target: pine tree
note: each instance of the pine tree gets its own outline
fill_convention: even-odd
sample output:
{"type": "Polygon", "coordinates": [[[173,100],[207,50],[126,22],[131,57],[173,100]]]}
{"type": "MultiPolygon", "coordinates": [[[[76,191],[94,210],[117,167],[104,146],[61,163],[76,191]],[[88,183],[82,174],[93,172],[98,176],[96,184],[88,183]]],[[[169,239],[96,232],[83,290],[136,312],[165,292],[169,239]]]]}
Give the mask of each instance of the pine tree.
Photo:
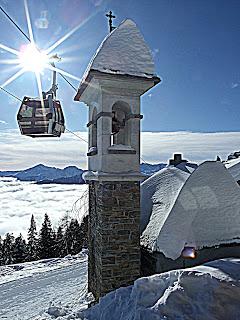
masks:
{"type": "Polygon", "coordinates": [[[27,261],[33,261],[37,259],[38,258],[37,253],[37,249],[38,241],[37,236],[36,223],[34,217],[34,215],[32,215],[30,224],[30,228],[28,229],[28,233],[27,240],[28,238],[27,253],[27,261]]]}
{"type": "Polygon", "coordinates": [[[52,229],[52,257],[59,257],[59,256],[56,249],[56,233],[54,229],[52,229]]]}
{"type": "Polygon", "coordinates": [[[61,219],[59,225],[61,228],[63,233],[64,243],[64,256],[70,254],[70,249],[71,245],[70,244],[71,240],[68,236],[68,230],[70,223],[71,219],[70,218],[68,210],[63,217],[61,219]]]}
{"type": "Polygon", "coordinates": [[[8,233],[5,235],[5,239],[3,241],[3,250],[2,248],[3,256],[3,264],[9,264],[13,263],[13,254],[14,236],[12,234],[8,233]]]}
{"type": "Polygon", "coordinates": [[[88,215],[84,217],[83,218],[82,222],[80,226],[82,241],[82,247],[84,248],[88,248],[88,215]]]}
{"type": "Polygon", "coordinates": [[[66,247],[67,254],[72,254],[72,234],[71,229],[69,224],[66,229],[64,235],[66,247]]]}
{"type": "Polygon", "coordinates": [[[0,238],[0,266],[3,265],[3,243],[1,235],[0,238]]]}
{"type": "Polygon", "coordinates": [[[78,253],[82,250],[83,240],[80,226],[77,220],[75,219],[73,219],[72,224],[73,235],[72,250],[72,254],[74,254],[74,255],[78,253]]]}
{"type": "Polygon", "coordinates": [[[26,242],[23,238],[21,234],[15,239],[15,241],[13,245],[13,263],[21,263],[26,261],[27,253],[27,247],[26,242]]]}
{"type": "Polygon", "coordinates": [[[52,227],[51,222],[47,214],[45,214],[44,221],[40,230],[39,235],[38,246],[38,250],[39,258],[42,259],[54,257],[54,240],[53,231],[52,227]]]}
{"type": "Polygon", "coordinates": [[[55,253],[56,257],[63,257],[67,255],[68,253],[65,238],[65,234],[64,234],[62,226],[59,226],[57,231],[55,243],[55,253]]]}
{"type": "Polygon", "coordinates": [[[66,231],[66,238],[68,250],[69,253],[74,255],[78,253],[82,250],[83,241],[81,231],[80,226],[77,220],[76,219],[72,219],[66,231]]]}
{"type": "Polygon", "coordinates": [[[63,217],[61,219],[59,224],[61,227],[63,231],[64,234],[69,226],[70,222],[71,219],[70,219],[68,211],[67,211],[63,217]]]}

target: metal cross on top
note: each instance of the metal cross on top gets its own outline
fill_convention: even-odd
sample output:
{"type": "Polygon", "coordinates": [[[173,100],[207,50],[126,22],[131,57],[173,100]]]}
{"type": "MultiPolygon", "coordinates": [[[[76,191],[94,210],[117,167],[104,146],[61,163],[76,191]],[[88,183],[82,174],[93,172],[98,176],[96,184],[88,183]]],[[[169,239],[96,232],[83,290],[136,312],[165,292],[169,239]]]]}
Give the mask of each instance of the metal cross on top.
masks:
{"type": "Polygon", "coordinates": [[[116,27],[113,27],[112,23],[112,19],[117,17],[113,15],[112,12],[113,11],[109,11],[108,15],[107,13],[106,16],[107,17],[109,18],[109,28],[111,33],[116,27]]]}

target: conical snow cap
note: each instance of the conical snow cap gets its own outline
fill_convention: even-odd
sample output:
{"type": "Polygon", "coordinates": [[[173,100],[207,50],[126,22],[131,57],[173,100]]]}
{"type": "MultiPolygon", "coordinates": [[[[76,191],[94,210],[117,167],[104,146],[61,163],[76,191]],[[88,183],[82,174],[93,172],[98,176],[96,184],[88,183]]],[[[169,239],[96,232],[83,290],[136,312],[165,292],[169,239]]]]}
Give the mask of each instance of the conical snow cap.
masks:
{"type": "Polygon", "coordinates": [[[146,77],[154,77],[154,65],[151,53],[144,39],[136,25],[132,20],[128,19],[120,24],[113,32],[106,37],[98,49],[89,66],[88,71],[95,70],[102,72],[116,74],[123,74],[146,77]]]}

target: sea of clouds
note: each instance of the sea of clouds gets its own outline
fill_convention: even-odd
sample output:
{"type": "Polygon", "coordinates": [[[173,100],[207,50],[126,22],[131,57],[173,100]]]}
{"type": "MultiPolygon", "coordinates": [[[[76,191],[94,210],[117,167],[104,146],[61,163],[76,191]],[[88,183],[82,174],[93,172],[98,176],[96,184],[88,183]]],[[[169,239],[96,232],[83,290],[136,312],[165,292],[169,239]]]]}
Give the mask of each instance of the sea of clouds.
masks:
{"type": "MultiPolygon", "coordinates": [[[[31,215],[34,214],[37,222],[38,228],[41,224],[45,213],[49,214],[55,226],[59,220],[67,211],[71,211],[74,204],[88,186],[84,185],[37,185],[33,183],[16,181],[9,179],[0,179],[0,235],[9,232],[14,232],[14,234],[21,232],[25,235],[30,222],[31,215]]],[[[74,165],[83,169],[87,169],[87,143],[71,133],[64,133],[60,139],[55,138],[35,139],[19,135],[18,130],[13,129],[9,130],[0,131],[0,171],[11,170],[19,170],[28,168],[40,163],[51,166],[63,168],[70,165],[74,165]]],[[[209,133],[180,131],[182,132],[141,132],[141,156],[145,161],[152,163],[167,162],[172,157],[173,153],[182,153],[185,158],[191,161],[200,163],[206,160],[215,160],[218,154],[224,160],[231,152],[240,150],[240,132],[223,132],[209,133]]],[[[74,132],[86,141],[87,138],[87,132],[74,132]]]]}
{"type": "Polygon", "coordinates": [[[13,178],[0,178],[0,235],[3,235],[7,232],[11,232],[15,235],[21,233],[25,236],[30,224],[31,215],[34,214],[38,229],[39,229],[43,221],[44,215],[46,213],[50,216],[53,226],[57,226],[60,219],[67,213],[74,218],[78,218],[81,219],[81,215],[84,214],[85,206],[81,208],[81,204],[86,203],[87,199],[81,201],[79,200],[87,189],[87,185],[66,185],[54,184],[38,185],[32,182],[25,182],[19,181],[13,178]]]}

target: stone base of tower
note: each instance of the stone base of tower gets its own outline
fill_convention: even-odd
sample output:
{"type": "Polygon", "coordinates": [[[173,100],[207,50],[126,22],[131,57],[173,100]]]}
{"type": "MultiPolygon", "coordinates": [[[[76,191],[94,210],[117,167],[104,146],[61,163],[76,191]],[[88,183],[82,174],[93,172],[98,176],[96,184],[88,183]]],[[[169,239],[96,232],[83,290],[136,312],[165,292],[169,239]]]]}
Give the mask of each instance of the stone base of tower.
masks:
{"type": "Polygon", "coordinates": [[[130,285],[140,276],[140,233],[139,229],[140,223],[140,183],[136,182],[110,181],[111,182],[89,181],[89,252],[88,275],[88,285],[89,289],[94,295],[96,299],[117,288],[130,285]]]}

